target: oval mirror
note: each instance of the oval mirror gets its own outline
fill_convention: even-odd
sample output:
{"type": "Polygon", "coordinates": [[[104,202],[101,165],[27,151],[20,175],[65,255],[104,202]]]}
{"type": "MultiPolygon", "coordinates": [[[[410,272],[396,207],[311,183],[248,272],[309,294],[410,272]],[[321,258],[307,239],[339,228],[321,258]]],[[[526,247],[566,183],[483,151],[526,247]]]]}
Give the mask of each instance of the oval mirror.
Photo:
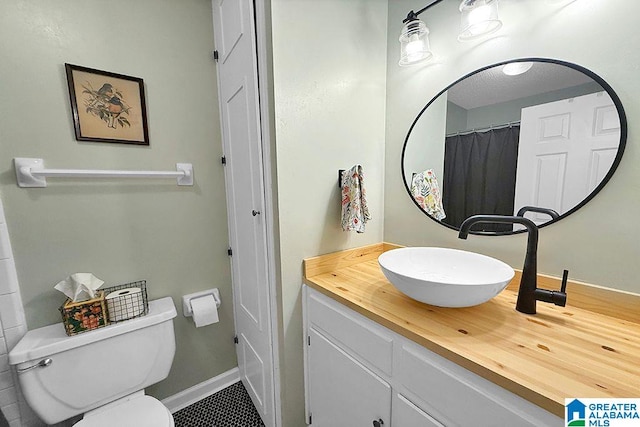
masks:
{"type": "MultiPolygon", "coordinates": [[[[415,205],[432,219],[450,228],[457,229],[465,218],[477,214],[516,215],[525,216],[541,227],[556,222],[574,212],[595,196],[611,177],[620,161],[625,147],[627,131],[626,117],[618,96],[602,78],[581,66],[557,60],[534,58],[524,58],[487,66],[461,78],[443,90],[425,106],[414,121],[406,137],[402,154],[402,172],[405,186],[415,205]]],[[[508,224],[479,224],[472,230],[479,234],[508,234],[521,231],[521,227],[508,224]]]]}

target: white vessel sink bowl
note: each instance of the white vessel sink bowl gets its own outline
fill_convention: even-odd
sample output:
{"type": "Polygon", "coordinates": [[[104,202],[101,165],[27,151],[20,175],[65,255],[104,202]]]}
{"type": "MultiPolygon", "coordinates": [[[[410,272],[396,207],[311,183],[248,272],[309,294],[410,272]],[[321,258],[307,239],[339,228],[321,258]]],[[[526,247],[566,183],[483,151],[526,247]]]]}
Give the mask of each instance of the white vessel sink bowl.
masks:
{"type": "Polygon", "coordinates": [[[431,305],[443,307],[467,307],[484,303],[499,294],[507,285],[514,276],[514,270],[503,262],[487,256],[461,250],[433,247],[407,247],[388,251],[379,256],[378,261],[385,276],[399,291],[414,299],[431,305]]]}

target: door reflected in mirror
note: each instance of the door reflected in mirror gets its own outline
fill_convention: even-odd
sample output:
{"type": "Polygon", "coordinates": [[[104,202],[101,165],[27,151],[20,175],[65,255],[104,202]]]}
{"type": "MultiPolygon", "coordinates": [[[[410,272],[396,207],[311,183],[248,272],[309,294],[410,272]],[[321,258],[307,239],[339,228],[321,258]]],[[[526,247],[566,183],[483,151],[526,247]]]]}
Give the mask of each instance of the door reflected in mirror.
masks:
{"type": "MultiPolygon", "coordinates": [[[[483,68],[460,79],[442,91],[425,106],[413,123],[406,138],[402,155],[402,170],[405,186],[414,203],[429,217],[450,228],[457,229],[468,216],[479,214],[526,216],[540,227],[561,220],[587,203],[609,181],[624,152],[627,125],[623,107],[614,91],[604,80],[585,68],[558,60],[524,58],[483,68]]],[[[471,231],[483,234],[507,234],[522,231],[509,224],[479,224],[471,231]]]]}

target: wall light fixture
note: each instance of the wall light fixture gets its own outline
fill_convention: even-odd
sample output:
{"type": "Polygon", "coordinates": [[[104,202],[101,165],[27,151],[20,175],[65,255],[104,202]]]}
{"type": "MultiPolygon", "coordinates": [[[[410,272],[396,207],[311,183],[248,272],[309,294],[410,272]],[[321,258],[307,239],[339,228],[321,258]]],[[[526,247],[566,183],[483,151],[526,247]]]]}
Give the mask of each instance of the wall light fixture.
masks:
{"type": "Polygon", "coordinates": [[[458,38],[459,41],[466,41],[475,39],[494,32],[502,27],[502,22],[498,16],[498,0],[463,0],[460,5],[459,9],[461,13],[461,23],[460,32],[458,38]]]}
{"type": "Polygon", "coordinates": [[[417,13],[411,10],[403,21],[404,25],[399,39],[401,46],[401,51],[399,65],[402,66],[412,65],[423,61],[431,59],[433,55],[431,51],[428,37],[429,30],[424,22],[416,17],[430,7],[443,0],[438,0],[421,9],[417,13]]]}
{"type": "MultiPolygon", "coordinates": [[[[411,65],[431,59],[433,55],[429,41],[429,30],[424,22],[417,17],[429,8],[444,0],[436,0],[416,12],[411,10],[403,21],[404,25],[399,39],[401,46],[399,66],[411,65]]],[[[498,17],[497,0],[462,0],[459,9],[461,13],[461,29],[458,37],[458,41],[466,41],[475,39],[494,32],[501,28],[502,23],[498,17]]]]}

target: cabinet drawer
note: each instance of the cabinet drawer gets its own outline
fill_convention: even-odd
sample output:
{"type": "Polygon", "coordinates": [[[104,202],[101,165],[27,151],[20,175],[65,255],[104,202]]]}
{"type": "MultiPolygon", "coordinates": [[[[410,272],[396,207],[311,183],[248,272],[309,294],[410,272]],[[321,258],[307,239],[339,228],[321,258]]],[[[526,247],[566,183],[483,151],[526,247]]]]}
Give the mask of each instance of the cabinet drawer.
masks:
{"type": "Polygon", "coordinates": [[[308,311],[308,322],[334,340],[344,349],[354,355],[368,366],[390,376],[392,372],[393,341],[392,336],[387,330],[325,296],[309,288],[307,305],[308,311]]]}
{"type": "Polygon", "coordinates": [[[423,411],[400,394],[395,394],[393,398],[392,426],[395,427],[445,427],[428,414],[423,411]]]}
{"type": "Polygon", "coordinates": [[[512,426],[525,427],[556,426],[559,419],[546,411],[463,368],[418,345],[406,340],[397,342],[398,354],[394,372],[401,388],[420,398],[421,402],[413,402],[448,426],[512,426]]]}

